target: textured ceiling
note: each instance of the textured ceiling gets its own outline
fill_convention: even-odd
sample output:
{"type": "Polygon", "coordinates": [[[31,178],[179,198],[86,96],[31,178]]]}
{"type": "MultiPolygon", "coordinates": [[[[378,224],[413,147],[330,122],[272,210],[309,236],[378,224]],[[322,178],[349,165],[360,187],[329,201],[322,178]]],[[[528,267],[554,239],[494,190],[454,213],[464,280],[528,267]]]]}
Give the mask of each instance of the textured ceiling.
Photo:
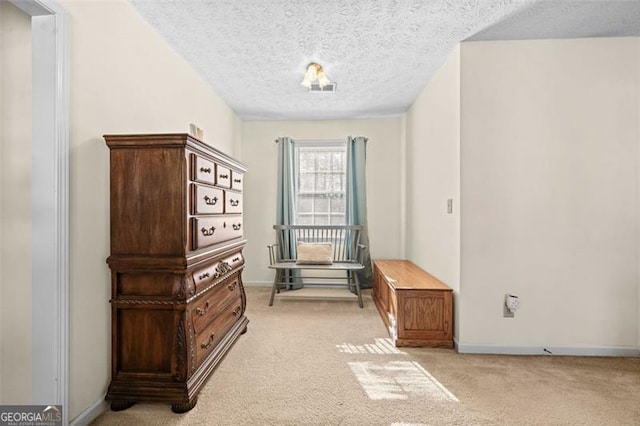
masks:
{"type": "Polygon", "coordinates": [[[405,113],[457,43],[466,39],[483,40],[640,35],[640,0],[603,1],[599,0],[570,1],[510,0],[252,0],[169,1],[130,0],[139,13],[193,66],[236,113],[244,120],[323,119],[340,119],[391,116],[405,113]],[[336,93],[309,93],[299,84],[309,62],[319,62],[331,80],[337,82],[336,93]]]}
{"type": "Polygon", "coordinates": [[[469,38],[469,40],[514,40],[564,38],[605,37],[640,36],[640,0],[584,0],[580,1],[572,0],[537,1],[527,7],[469,38]]]}

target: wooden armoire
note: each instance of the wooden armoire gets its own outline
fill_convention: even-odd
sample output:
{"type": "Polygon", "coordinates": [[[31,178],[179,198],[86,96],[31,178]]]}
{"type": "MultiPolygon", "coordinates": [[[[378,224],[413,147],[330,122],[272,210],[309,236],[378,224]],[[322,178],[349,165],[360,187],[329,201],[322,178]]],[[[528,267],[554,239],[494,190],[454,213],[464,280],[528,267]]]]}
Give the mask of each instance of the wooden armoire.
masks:
{"type": "Polygon", "coordinates": [[[244,261],[242,250],[246,241],[243,236],[242,213],[243,209],[242,186],[246,167],[231,157],[186,134],[144,134],[140,135],[104,135],[110,151],[110,176],[111,252],[107,262],[111,270],[112,342],[112,375],[107,397],[113,410],[122,410],[139,401],[168,402],[176,413],[188,411],[196,405],[198,393],[208,377],[239,336],[247,330],[248,320],[245,315],[246,299],[241,277],[244,261]]]}

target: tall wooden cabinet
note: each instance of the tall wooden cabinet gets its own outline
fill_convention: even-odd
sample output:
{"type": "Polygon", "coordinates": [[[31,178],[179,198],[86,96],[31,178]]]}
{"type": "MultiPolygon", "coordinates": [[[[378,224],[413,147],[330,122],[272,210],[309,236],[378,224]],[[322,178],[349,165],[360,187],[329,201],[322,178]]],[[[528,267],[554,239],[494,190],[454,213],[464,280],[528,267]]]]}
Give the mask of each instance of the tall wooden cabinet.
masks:
{"type": "Polygon", "coordinates": [[[242,186],[245,166],[227,155],[186,134],[149,134],[145,135],[104,135],[110,154],[111,253],[107,261],[112,275],[112,376],[107,396],[113,410],[125,409],[137,401],[155,401],[171,403],[174,412],[186,412],[195,406],[198,393],[208,377],[239,336],[247,330],[248,320],[245,315],[246,299],[241,277],[244,261],[243,253],[242,186]]]}

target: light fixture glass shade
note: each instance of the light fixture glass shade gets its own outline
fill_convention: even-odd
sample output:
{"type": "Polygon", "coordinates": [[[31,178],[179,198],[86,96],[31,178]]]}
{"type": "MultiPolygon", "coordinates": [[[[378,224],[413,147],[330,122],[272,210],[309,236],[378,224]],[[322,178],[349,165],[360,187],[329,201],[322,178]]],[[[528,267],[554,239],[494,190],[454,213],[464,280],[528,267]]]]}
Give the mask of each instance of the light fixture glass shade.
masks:
{"type": "Polygon", "coordinates": [[[308,89],[311,89],[312,84],[317,81],[321,88],[326,85],[330,83],[330,81],[324,73],[322,66],[316,63],[310,63],[308,66],[303,79],[300,84],[308,89]]]}
{"type": "Polygon", "coordinates": [[[319,71],[320,73],[322,69],[318,64],[310,64],[307,69],[305,76],[308,80],[313,81],[317,79],[317,75],[319,71]]]}
{"type": "Polygon", "coordinates": [[[330,81],[322,71],[320,71],[317,76],[318,84],[319,82],[320,87],[323,87],[329,84],[330,82],[330,81]]]}

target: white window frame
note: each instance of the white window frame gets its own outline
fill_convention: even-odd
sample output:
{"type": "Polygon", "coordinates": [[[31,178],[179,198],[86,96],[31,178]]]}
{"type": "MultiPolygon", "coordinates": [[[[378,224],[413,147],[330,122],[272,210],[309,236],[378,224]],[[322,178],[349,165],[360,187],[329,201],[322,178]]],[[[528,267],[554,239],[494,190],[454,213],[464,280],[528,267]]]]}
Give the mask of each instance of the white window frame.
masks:
{"type": "MultiPolygon", "coordinates": [[[[296,207],[295,223],[299,225],[299,218],[304,215],[308,216],[313,218],[312,225],[316,225],[316,217],[323,216],[328,216],[328,224],[333,225],[346,223],[346,210],[341,213],[334,213],[331,209],[331,200],[336,196],[340,196],[346,201],[346,180],[347,176],[346,151],[347,145],[345,140],[314,140],[300,141],[296,140],[294,144],[294,168],[295,190],[295,201],[297,206],[300,195],[310,195],[313,200],[313,195],[327,194],[329,208],[327,212],[316,212],[315,207],[315,201],[311,202],[314,204],[311,213],[299,213],[296,207]],[[322,191],[304,192],[300,191],[300,152],[306,149],[333,151],[340,150],[344,152],[344,168],[343,172],[344,186],[344,191],[338,193],[326,191],[322,191]]],[[[327,172],[329,175],[333,172],[327,172]]]]}

